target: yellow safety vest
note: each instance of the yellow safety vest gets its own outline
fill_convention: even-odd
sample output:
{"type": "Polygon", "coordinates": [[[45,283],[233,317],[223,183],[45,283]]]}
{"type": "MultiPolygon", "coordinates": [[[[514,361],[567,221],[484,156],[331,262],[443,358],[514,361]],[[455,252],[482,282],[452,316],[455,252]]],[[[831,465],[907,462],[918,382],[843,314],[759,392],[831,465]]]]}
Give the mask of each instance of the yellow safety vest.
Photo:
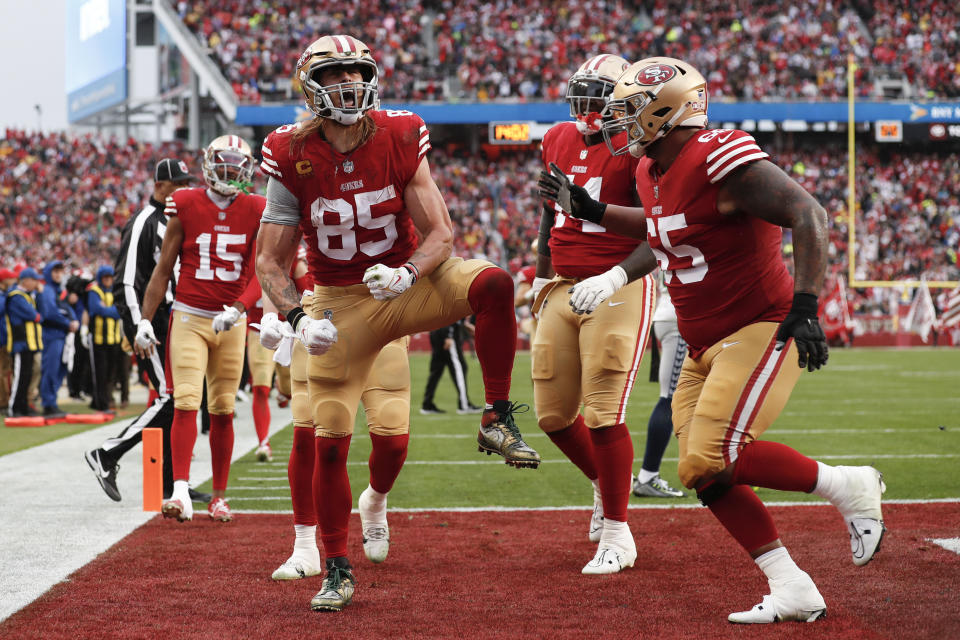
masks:
{"type": "MultiPolygon", "coordinates": [[[[121,340],[121,334],[120,325],[117,319],[104,316],[95,316],[91,315],[93,322],[93,342],[97,345],[111,345],[120,344],[121,340]]],[[[90,290],[98,295],[101,299],[103,306],[108,307],[113,306],[114,302],[114,297],[112,291],[105,292],[97,285],[95,284],[90,286],[90,290]]]]}
{"type": "MultiPolygon", "coordinates": [[[[13,326],[8,313],[5,317],[8,338],[6,346],[7,351],[12,353],[15,342],[25,341],[29,351],[39,351],[43,349],[42,334],[42,326],[33,320],[29,320],[20,325],[13,326]]],[[[23,290],[15,289],[7,294],[8,301],[13,296],[18,295],[24,297],[36,310],[36,303],[33,297],[23,290]]]]}

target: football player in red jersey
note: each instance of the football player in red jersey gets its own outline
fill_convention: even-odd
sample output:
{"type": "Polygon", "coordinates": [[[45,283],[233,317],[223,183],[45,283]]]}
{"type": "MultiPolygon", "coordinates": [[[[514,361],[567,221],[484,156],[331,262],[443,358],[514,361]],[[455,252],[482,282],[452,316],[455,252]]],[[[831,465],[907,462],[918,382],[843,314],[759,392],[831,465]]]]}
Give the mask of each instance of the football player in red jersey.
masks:
{"type": "MultiPolygon", "coordinates": [[[[648,337],[656,290],[649,274],[657,263],[646,242],[615,234],[597,224],[568,217],[554,202],[547,202],[542,215],[535,290],[539,290],[534,306],[539,318],[531,349],[535,407],[540,427],[593,484],[594,504],[588,535],[598,546],[595,556],[581,571],[585,574],[609,574],[633,566],[638,553],[626,518],[631,487],[633,447],[625,421],[627,403],[648,337]],[[578,300],[591,313],[575,310],[578,300]]],[[[617,55],[603,54],[588,59],[570,78],[566,96],[574,122],[559,123],[546,132],[542,144],[543,164],[558,166],[569,179],[587,190],[596,199],[627,206],[638,205],[632,179],[638,161],[634,157],[612,156],[603,141],[600,114],[628,62],[617,55]]]]}
{"type": "Polygon", "coordinates": [[[367,46],[349,35],[324,36],[310,45],[297,62],[296,72],[314,120],[278,128],[264,142],[262,170],[269,177],[266,208],[258,241],[257,272],[268,296],[284,314],[308,352],[309,393],[316,433],[317,465],[314,490],[328,573],[311,606],[318,610],[340,610],[351,601],[355,584],[346,554],[347,528],[352,499],[345,463],[356,411],[371,366],[383,346],[411,333],[439,328],[476,313],[476,347],[484,379],[487,405],[478,436],[480,450],[502,454],[509,465],[537,467],[540,456],[522,440],[513,417],[519,406],[509,401],[510,378],[516,345],[516,323],[512,305],[513,281],[507,273],[486,261],[452,258],[452,223],[425,156],[431,146],[424,120],[407,111],[378,111],[378,68],[367,46]],[[309,270],[317,286],[307,311],[303,310],[285,267],[301,231],[307,240],[309,270]]]}
{"type": "Polygon", "coordinates": [[[206,188],[180,189],[167,198],[165,212],[169,218],[159,258],[146,289],[135,341],[139,353],[149,355],[156,341],[151,322],[179,256],[180,274],[172,310],[168,360],[172,374],[175,411],[171,433],[171,446],[174,486],[172,496],[162,504],[163,516],[185,521],[193,517],[188,484],[191,458],[197,435],[196,415],[201,403],[203,380],[206,375],[211,426],[209,435],[213,473],[213,498],[208,507],[208,515],[216,521],[229,522],[233,517],[224,498],[233,447],[233,418],[235,397],[242,374],[246,330],[243,313],[260,299],[260,287],[254,275],[255,240],[266,198],[244,192],[256,167],[248,145],[240,136],[226,135],[214,139],[205,150],[202,165],[206,188]]]}
{"type": "Polygon", "coordinates": [[[872,467],[832,467],[809,458],[782,444],[758,439],[781,412],[803,368],[814,371],[827,363],[827,344],[817,319],[817,296],[822,288],[827,256],[826,213],[813,197],[776,167],[748,133],[738,130],[707,130],[707,89],[705,79],[691,65],[673,58],[649,58],[631,65],[618,81],[606,112],[612,117],[602,129],[612,152],[643,156],[635,177],[643,209],[599,203],[555,169],[541,175],[541,190],[575,216],[637,238],[645,233],[662,269],[677,315],[680,333],[689,346],[672,403],[674,428],[679,441],[679,476],[750,555],[769,580],[770,594],[750,610],[729,615],[731,623],[768,623],[784,620],[813,621],[825,615],[826,606],[812,579],[796,565],[781,542],[776,526],[751,486],[814,493],[837,506],[849,530],[854,565],[865,565],[873,556],[885,531],[881,513],[882,475],[872,467]],[[780,256],[781,227],[792,228],[796,278],[789,275],[780,256]]]}
{"type": "MultiPolygon", "coordinates": [[[[374,563],[384,562],[389,551],[389,530],[386,519],[386,498],[405,459],[409,425],[409,365],[407,355],[409,338],[404,336],[385,346],[375,360],[361,396],[373,447],[369,461],[370,483],[358,499],[365,555],[374,563]]],[[[274,580],[296,580],[321,573],[323,568],[316,540],[317,518],[312,486],[316,454],[314,427],[307,386],[307,354],[301,342],[292,340],[294,334],[286,322],[278,317],[270,300],[264,298],[264,314],[259,336],[263,349],[278,351],[273,359],[289,365],[291,380],[291,410],[294,428],[292,448],[288,466],[288,476],[291,492],[295,537],[293,554],[271,574],[274,580]]],[[[304,305],[313,294],[313,284],[306,267],[305,254],[299,251],[290,272],[304,305]]]]}

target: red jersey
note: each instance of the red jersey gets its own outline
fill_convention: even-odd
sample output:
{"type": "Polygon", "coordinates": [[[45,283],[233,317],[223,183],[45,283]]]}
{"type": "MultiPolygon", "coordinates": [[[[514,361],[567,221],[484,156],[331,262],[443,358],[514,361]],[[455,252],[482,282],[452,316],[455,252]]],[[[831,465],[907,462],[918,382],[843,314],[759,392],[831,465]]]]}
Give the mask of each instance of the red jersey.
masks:
{"type": "Polygon", "coordinates": [[[726,177],[735,169],[767,157],[750,134],[742,131],[718,129],[700,132],[690,138],[666,173],[660,173],[650,158],[642,159],[636,171],[637,189],[645,210],[649,243],[664,273],[664,280],[677,313],[679,331],[690,348],[691,357],[697,358],[713,344],[749,324],[762,321],[781,322],[791,307],[794,283],[781,258],[781,228],[755,217],[743,215],[721,215],[716,207],[718,193],[726,177]]]}
{"type": "Polygon", "coordinates": [[[523,283],[532,284],[536,276],[536,265],[527,265],[529,266],[522,267],[517,274],[517,283],[523,283]]]}
{"type": "Polygon", "coordinates": [[[176,190],[166,201],[165,215],[179,217],[183,230],[183,239],[180,251],[180,272],[174,304],[180,309],[220,313],[224,306],[232,304],[240,298],[254,272],[255,242],[266,199],[260,195],[238,194],[223,210],[214,202],[203,187],[176,190]]]}
{"type": "Polygon", "coordinates": [[[269,134],[263,146],[262,172],[283,184],[298,200],[301,212],[300,227],[307,244],[307,263],[314,282],[323,285],[343,286],[360,283],[367,267],[380,263],[397,268],[406,262],[418,246],[418,236],[403,198],[405,189],[430,147],[428,131],[422,119],[409,111],[370,111],[377,133],[360,147],[347,154],[341,154],[318,135],[311,135],[299,148],[292,139],[298,125],[286,125],[269,134]]]}
{"type": "MultiPolygon", "coordinates": [[[[638,160],[629,155],[612,156],[602,140],[597,144],[587,146],[585,139],[573,122],[564,122],[556,125],[546,132],[542,142],[542,159],[548,171],[550,162],[557,164],[574,183],[585,188],[593,199],[603,202],[627,206],[636,206],[632,177],[635,172],[638,160]]],[[[555,204],[556,216],[549,243],[554,270],[561,276],[572,278],[590,277],[604,272],[620,262],[636,248],[640,241],[609,232],[598,224],[569,217],[555,204]]]]}

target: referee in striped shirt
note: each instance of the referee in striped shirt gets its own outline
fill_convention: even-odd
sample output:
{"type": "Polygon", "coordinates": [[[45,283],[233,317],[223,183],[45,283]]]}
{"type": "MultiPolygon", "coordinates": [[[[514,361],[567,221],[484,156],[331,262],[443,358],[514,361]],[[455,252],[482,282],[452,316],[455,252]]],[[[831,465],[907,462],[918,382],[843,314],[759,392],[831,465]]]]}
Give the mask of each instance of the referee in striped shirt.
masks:
{"type": "MultiPolygon", "coordinates": [[[[122,242],[115,266],[116,275],[113,290],[116,307],[121,316],[123,332],[130,344],[134,344],[137,326],[141,318],[140,305],[146,288],[159,256],[166,228],[165,201],[168,196],[194,179],[185,162],[174,158],[164,158],[155,166],[154,189],[148,205],[128,221],[122,232],[122,242]]],[[[163,497],[169,497],[173,485],[170,446],[170,431],[173,415],[173,397],[168,392],[164,365],[169,313],[173,292],[171,283],[165,300],[153,317],[152,324],[160,345],[149,358],[138,360],[139,370],[146,372],[158,396],[142,414],[125,427],[118,436],[107,439],[99,448],[85,452],[85,458],[105,493],[116,502],[122,500],[116,482],[119,459],[141,441],[143,428],[158,427],[163,429],[164,462],[163,467],[163,497]]],[[[191,498],[207,502],[210,497],[191,491],[191,498]]]]}

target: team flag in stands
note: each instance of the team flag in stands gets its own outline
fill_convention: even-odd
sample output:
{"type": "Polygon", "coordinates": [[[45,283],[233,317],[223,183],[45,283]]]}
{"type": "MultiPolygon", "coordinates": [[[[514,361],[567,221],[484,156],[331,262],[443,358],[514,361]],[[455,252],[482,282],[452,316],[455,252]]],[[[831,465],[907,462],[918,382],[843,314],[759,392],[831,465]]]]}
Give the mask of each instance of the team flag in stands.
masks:
{"type": "Polygon", "coordinates": [[[940,322],[943,328],[950,328],[960,326],[960,285],[947,294],[940,322]]]}
{"type": "Polygon", "coordinates": [[[849,344],[854,325],[849,312],[849,305],[847,299],[843,275],[837,277],[833,290],[823,299],[819,315],[822,321],[822,327],[829,342],[840,341],[849,344]]]}
{"type": "Polygon", "coordinates": [[[949,331],[954,345],[960,345],[960,285],[946,295],[942,308],[943,310],[940,322],[942,328],[949,331]]]}
{"type": "Polygon", "coordinates": [[[922,280],[904,322],[904,330],[919,334],[924,343],[928,342],[930,330],[937,324],[936,312],[930,292],[925,280],[922,280]]]}

